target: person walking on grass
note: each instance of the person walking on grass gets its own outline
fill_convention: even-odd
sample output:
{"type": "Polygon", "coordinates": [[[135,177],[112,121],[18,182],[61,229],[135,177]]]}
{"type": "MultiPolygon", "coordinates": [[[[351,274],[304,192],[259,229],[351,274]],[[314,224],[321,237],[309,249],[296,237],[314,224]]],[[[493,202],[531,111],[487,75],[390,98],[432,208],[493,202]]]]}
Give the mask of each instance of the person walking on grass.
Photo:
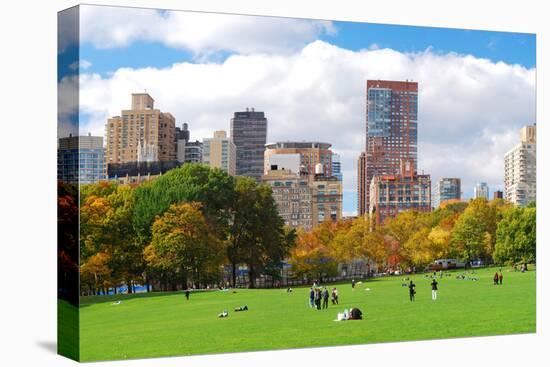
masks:
{"type": "Polygon", "coordinates": [[[502,285],[503,277],[502,271],[501,273],[500,271],[499,278],[499,284],[502,285]]]}
{"type": "Polygon", "coordinates": [[[322,307],[324,309],[328,309],[328,306],[329,294],[328,290],[325,286],[322,292],[322,296],[323,300],[322,307]]]}
{"type": "Polygon", "coordinates": [[[310,288],[309,298],[309,302],[310,308],[312,308],[314,307],[314,303],[315,293],[314,288],[310,288]]]}
{"type": "Polygon", "coordinates": [[[408,284],[410,300],[412,302],[416,301],[415,300],[415,292],[416,294],[415,287],[416,285],[414,284],[412,280],[411,279],[409,286],[408,284]]]}
{"type": "Polygon", "coordinates": [[[351,283],[352,287],[352,291],[354,291],[355,285],[355,281],[353,278],[351,283]]]}
{"type": "Polygon", "coordinates": [[[494,283],[494,285],[498,285],[499,280],[499,276],[498,272],[495,272],[493,279],[494,283]]]}
{"type": "Polygon", "coordinates": [[[438,291],[437,285],[438,283],[435,278],[434,278],[432,282],[431,281],[432,296],[432,300],[434,300],[434,302],[437,298],[437,289],[438,291]]]}
{"type": "Polygon", "coordinates": [[[185,293],[185,297],[188,301],[189,299],[190,294],[189,289],[186,289],[185,293]]]}

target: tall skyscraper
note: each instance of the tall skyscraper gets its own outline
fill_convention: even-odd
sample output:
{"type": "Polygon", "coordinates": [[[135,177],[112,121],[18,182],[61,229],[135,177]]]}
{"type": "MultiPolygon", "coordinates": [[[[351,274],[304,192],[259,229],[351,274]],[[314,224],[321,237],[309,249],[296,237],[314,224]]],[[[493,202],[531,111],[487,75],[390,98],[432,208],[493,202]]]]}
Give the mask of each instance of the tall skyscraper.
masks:
{"type": "Polygon", "coordinates": [[[105,157],[104,155],[103,138],[99,136],[92,136],[89,134],[86,136],[70,136],[59,139],[58,154],[58,180],[70,183],[81,184],[94,183],[105,179],[106,173],[104,162],[105,157]]]}
{"type": "Polygon", "coordinates": [[[536,125],[529,125],[522,128],[520,132],[520,143],[505,154],[505,179],[504,198],[509,201],[518,205],[524,206],[536,200],[536,125]]]}
{"type": "Polygon", "coordinates": [[[488,200],[489,198],[489,188],[486,182],[479,182],[474,188],[474,198],[484,198],[488,200]]]}
{"type": "Polygon", "coordinates": [[[236,173],[236,148],[232,141],[227,136],[227,132],[222,130],[214,132],[213,138],[205,138],[203,141],[203,148],[202,150],[203,162],[213,168],[221,168],[229,174],[234,176],[236,173]]]}
{"type": "MultiPolygon", "coordinates": [[[[416,82],[398,81],[368,80],[366,88],[366,138],[364,168],[360,167],[358,171],[364,171],[364,177],[358,177],[358,185],[364,186],[358,189],[358,204],[359,216],[370,211],[370,185],[374,176],[385,175],[396,175],[400,173],[400,166],[402,161],[408,161],[414,172],[417,168],[417,135],[418,113],[418,86],[416,82]]],[[[359,164],[363,161],[360,157],[359,164]]]]}
{"type": "Polygon", "coordinates": [[[433,202],[433,206],[436,210],[440,205],[442,203],[449,200],[461,200],[461,178],[440,178],[438,182],[436,183],[434,192],[432,198],[433,202]]]}
{"type": "Polygon", "coordinates": [[[330,149],[332,144],[319,142],[278,142],[265,145],[264,162],[264,173],[267,173],[270,169],[269,164],[271,156],[284,154],[288,155],[293,154],[300,154],[300,170],[308,174],[314,174],[318,163],[321,163],[323,167],[323,174],[328,177],[333,176],[332,169],[332,157],[333,153],[330,149]]]}
{"type": "Polygon", "coordinates": [[[131,110],[121,110],[121,116],[116,116],[108,119],[106,126],[106,164],[117,163],[166,161],[176,160],[175,127],[175,118],[169,113],[164,113],[154,107],[154,100],[148,93],[137,93],[132,95],[131,110]]]}
{"type": "Polygon", "coordinates": [[[247,176],[252,177],[259,181],[264,173],[264,154],[267,135],[267,121],[264,112],[255,111],[254,108],[246,108],[246,111],[240,112],[235,112],[230,124],[231,132],[230,130],[231,139],[236,147],[236,174],[242,176],[247,176]]]}

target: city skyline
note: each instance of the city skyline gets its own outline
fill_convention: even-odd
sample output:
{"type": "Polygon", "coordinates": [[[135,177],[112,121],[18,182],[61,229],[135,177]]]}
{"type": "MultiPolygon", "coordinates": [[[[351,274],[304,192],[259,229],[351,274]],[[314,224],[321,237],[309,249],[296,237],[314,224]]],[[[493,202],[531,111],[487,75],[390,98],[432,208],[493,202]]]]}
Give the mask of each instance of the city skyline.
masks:
{"type": "MultiPolygon", "coordinates": [[[[160,13],[154,10],[97,8],[92,11],[82,7],[84,20],[95,12],[135,12],[136,18],[162,21],[161,34],[152,35],[128,32],[125,39],[116,38],[113,33],[96,29],[90,22],[83,21],[80,70],[81,134],[101,135],[106,116],[116,115],[125,106],[128,94],[146,89],[155,97],[159,110],[173,112],[178,126],[187,121],[195,138],[201,140],[219,129],[229,130],[228,120],[233,112],[252,105],[269,116],[268,142],[288,140],[313,140],[330,142],[341,158],[344,181],[344,212],[351,215],[356,209],[356,162],[364,141],[364,86],[367,79],[413,80],[420,82],[419,101],[418,166],[432,176],[433,181],[443,177],[462,177],[465,200],[473,196],[472,188],[476,182],[486,181],[492,189],[503,189],[503,154],[516,144],[516,132],[521,126],[535,122],[534,107],[534,35],[398,26],[209,14],[199,13],[204,28],[212,31],[208,35],[217,39],[217,44],[209,44],[204,40],[181,40],[181,25],[191,22],[197,13],[180,17],[171,12],[160,13]],[[246,42],[247,48],[239,47],[239,38],[217,37],[232,24],[232,16],[247,20],[237,33],[256,29],[254,42],[246,42]],[[284,36],[271,41],[266,37],[276,25],[284,36]],[[147,55],[146,60],[133,61],[131,55],[136,52],[147,55]],[[112,57],[118,61],[109,65],[107,55],[123,54],[129,57],[112,57]],[[253,92],[260,82],[268,83],[272,87],[253,92]],[[515,43],[515,51],[502,51],[515,43]],[[159,52],[147,53],[154,46],[159,52]],[[471,46],[467,44],[459,39],[469,39],[471,46]],[[507,93],[499,92],[512,85],[507,93]],[[397,41],[396,32],[403,36],[397,41]]],[[[102,22],[112,18],[103,16],[102,22]]]]}

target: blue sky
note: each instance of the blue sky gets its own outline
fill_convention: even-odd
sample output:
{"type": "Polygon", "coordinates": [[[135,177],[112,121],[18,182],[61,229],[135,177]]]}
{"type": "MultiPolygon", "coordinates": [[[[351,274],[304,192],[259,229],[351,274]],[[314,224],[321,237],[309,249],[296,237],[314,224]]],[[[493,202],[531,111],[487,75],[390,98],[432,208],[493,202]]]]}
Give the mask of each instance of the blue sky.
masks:
{"type": "MultiPolygon", "coordinates": [[[[189,122],[193,140],[209,136],[214,129],[227,129],[230,114],[249,105],[265,111],[269,121],[269,140],[316,140],[332,142],[334,151],[341,155],[344,175],[344,212],[351,215],[356,209],[356,160],[364,145],[364,82],[368,79],[418,80],[420,84],[419,169],[431,174],[433,183],[440,177],[463,177],[464,198],[471,198],[475,182],[487,181],[492,191],[503,188],[502,156],[517,140],[517,131],[525,124],[534,122],[534,70],[536,62],[536,36],[529,34],[345,22],[312,21],[300,19],[223,15],[203,13],[169,12],[141,9],[86,6],[82,12],[80,54],[82,75],[88,78],[80,84],[81,94],[80,127],[101,135],[106,118],[128,107],[130,93],[147,89],[154,97],[159,108],[173,113],[178,123],[189,122]],[[249,92],[267,80],[273,87],[249,92]],[[503,86],[516,83],[510,93],[502,93],[503,86]],[[226,59],[233,55],[243,56],[227,65],[226,59]],[[484,156],[485,166],[476,163],[480,156],[484,156]],[[283,64],[289,73],[278,74],[283,64]],[[338,134],[334,134],[335,124],[339,124],[338,134]],[[250,67],[258,69],[250,76],[250,67]],[[454,87],[450,94],[448,87],[451,83],[454,87]],[[247,58],[257,60],[250,64],[247,58]]],[[[73,73],[71,56],[61,54],[59,72],[73,73]]]]}
{"type": "MultiPolygon", "coordinates": [[[[484,31],[411,26],[391,25],[351,22],[332,22],[338,31],[334,34],[320,34],[320,39],[343,48],[355,51],[371,47],[388,48],[403,52],[422,52],[429,48],[438,53],[448,53],[469,54],[479,58],[486,58],[494,62],[502,61],[508,64],[518,64],[528,68],[536,67],[536,38],[534,34],[484,31]]],[[[169,47],[159,42],[137,41],[127,47],[98,49],[88,42],[81,43],[81,58],[92,63],[91,71],[106,75],[122,67],[140,68],[147,67],[164,68],[178,62],[195,62],[192,52],[181,48],[169,47]]],[[[223,62],[231,53],[221,51],[208,60],[212,62],[223,62]]]]}

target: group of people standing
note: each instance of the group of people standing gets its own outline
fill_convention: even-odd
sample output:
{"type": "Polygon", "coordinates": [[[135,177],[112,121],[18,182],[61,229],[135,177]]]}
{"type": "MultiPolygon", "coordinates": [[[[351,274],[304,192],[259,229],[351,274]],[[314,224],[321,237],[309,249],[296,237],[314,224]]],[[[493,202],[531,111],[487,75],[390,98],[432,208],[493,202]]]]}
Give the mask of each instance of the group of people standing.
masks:
{"type": "MultiPolygon", "coordinates": [[[[319,310],[322,309],[328,309],[329,291],[326,286],[322,288],[317,285],[317,283],[314,283],[313,287],[310,288],[309,297],[309,304],[311,308],[315,308],[319,310]]],[[[336,288],[332,288],[331,294],[332,304],[338,304],[338,292],[336,288]]]]}
{"type": "Polygon", "coordinates": [[[493,277],[494,285],[502,285],[503,280],[503,276],[502,271],[500,271],[500,275],[497,271],[493,277]]]}
{"type": "MultiPolygon", "coordinates": [[[[435,276],[430,284],[432,292],[432,300],[437,300],[437,297],[438,283],[435,276]]],[[[416,289],[416,285],[411,279],[410,282],[408,286],[409,292],[410,301],[413,302],[415,301],[415,296],[416,292],[415,287],[416,289]]]]}

